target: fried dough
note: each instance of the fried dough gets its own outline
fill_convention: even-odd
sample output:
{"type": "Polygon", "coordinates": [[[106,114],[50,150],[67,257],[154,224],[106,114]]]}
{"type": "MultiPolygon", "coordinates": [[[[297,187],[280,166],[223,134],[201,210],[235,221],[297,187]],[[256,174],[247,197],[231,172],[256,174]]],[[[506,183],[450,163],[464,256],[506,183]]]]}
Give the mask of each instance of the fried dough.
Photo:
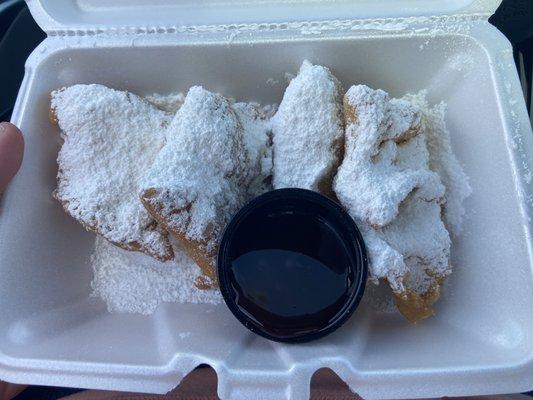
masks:
{"type": "MultiPolygon", "coordinates": [[[[264,158],[268,159],[268,152],[260,150],[252,152],[255,147],[246,141],[243,125],[237,114],[244,112],[239,105],[237,113],[228,100],[221,96],[197,86],[190,89],[183,104],[168,128],[166,144],[144,177],[141,192],[141,200],[150,214],[178,240],[201,269],[204,275],[197,283],[200,288],[217,285],[216,260],[219,240],[227,223],[240,206],[251,196],[251,182],[258,177],[260,181],[268,175],[268,161],[266,171],[259,170],[264,158]]],[[[267,141],[266,133],[262,140],[267,141]]]]}
{"type": "Polygon", "coordinates": [[[387,93],[361,85],[351,87],[344,98],[344,108],[346,120],[346,142],[344,159],[335,178],[334,189],[339,199],[362,229],[370,256],[371,279],[375,281],[382,279],[387,281],[393,290],[397,307],[404,316],[413,322],[432,315],[432,304],[438,300],[441,284],[449,273],[450,238],[441,217],[445,189],[438,174],[429,168],[429,158],[420,110],[404,99],[390,99],[387,93]]]}
{"type": "Polygon", "coordinates": [[[60,126],[63,143],[57,158],[58,165],[57,188],[53,195],[62,205],[66,212],[78,221],[88,230],[96,233],[123,249],[143,252],[161,261],[173,259],[173,253],[167,234],[146,211],[138,198],[139,178],[152,163],[164,143],[163,131],[170,121],[171,117],[137,96],[127,92],[119,91],[100,85],[76,85],[51,92],[50,120],[60,126]]]}
{"type": "Polygon", "coordinates": [[[332,194],[331,186],[333,177],[342,157],[344,134],[344,125],[342,111],[342,86],[327,68],[304,61],[297,76],[289,83],[277,112],[272,119],[274,157],[273,180],[275,189],[291,187],[313,190],[328,195],[332,194]]]}

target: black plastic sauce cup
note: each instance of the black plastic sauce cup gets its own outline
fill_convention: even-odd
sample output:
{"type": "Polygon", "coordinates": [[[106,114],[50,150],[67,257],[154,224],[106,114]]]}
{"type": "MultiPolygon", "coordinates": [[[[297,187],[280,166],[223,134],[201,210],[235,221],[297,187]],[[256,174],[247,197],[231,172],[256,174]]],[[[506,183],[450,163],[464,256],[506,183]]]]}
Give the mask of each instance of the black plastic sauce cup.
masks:
{"type": "Polygon", "coordinates": [[[362,236],[353,220],[340,205],[326,197],[312,191],[300,189],[281,189],[266,193],[254,199],[237,213],[227,227],[222,239],[218,256],[218,273],[221,291],[226,304],[239,321],[252,331],[270,340],[285,342],[306,342],[325,336],[340,327],[351,315],[357,307],[363,294],[367,276],[367,256],[362,236]]]}

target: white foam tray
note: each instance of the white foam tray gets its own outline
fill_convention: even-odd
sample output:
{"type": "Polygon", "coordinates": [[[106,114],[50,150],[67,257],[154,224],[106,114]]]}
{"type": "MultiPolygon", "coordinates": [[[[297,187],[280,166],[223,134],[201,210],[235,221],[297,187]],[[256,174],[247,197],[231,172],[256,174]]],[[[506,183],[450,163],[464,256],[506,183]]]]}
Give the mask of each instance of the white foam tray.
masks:
{"type": "Polygon", "coordinates": [[[371,0],[299,1],[248,1],[249,8],[237,2],[202,2],[212,7],[195,9],[192,2],[134,1],[120,7],[110,0],[30,0],[30,9],[49,36],[31,55],[12,119],[25,134],[26,149],[24,165],[3,199],[0,212],[0,379],[21,383],[163,393],[173,388],[198,364],[209,363],[218,373],[218,392],[222,399],[308,399],[310,378],[317,369],[328,366],[364,398],[407,398],[516,392],[533,389],[533,287],[531,234],[533,139],[508,41],[486,21],[499,1],[384,0],[378,8],[371,0]],[[360,307],[348,323],[332,335],[310,344],[290,345],[269,342],[248,332],[222,306],[164,304],[151,316],[109,314],[100,300],[89,298],[91,275],[89,259],[95,237],[66,215],[50,196],[55,184],[58,131],[48,122],[49,92],[56,88],[77,83],[100,83],[139,94],[184,91],[194,83],[242,100],[280,102],[285,86],[284,72],[295,72],[304,58],[331,68],[345,86],[362,82],[398,96],[426,88],[430,102],[445,101],[448,105],[447,121],[456,153],[470,179],[473,193],[466,203],[467,216],[463,234],[453,242],[454,272],[436,309],[438,315],[414,327],[400,317],[360,307]],[[335,22],[322,20],[345,17],[335,22]]]}

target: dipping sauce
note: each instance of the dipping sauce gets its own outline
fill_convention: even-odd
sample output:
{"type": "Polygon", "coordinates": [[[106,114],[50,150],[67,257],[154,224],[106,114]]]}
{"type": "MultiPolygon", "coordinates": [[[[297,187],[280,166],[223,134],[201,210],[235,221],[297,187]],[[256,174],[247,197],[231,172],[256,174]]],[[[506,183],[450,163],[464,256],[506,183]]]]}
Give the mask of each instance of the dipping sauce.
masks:
{"type": "Polygon", "coordinates": [[[221,290],[227,305],[234,314],[247,328],[271,340],[297,342],[313,340],[332,332],[348,319],[359,303],[366,282],[367,266],[366,254],[362,237],[350,216],[335,202],[315,192],[299,189],[279,189],[258,197],[238,212],[227,228],[221,243],[218,262],[218,270],[221,290]]]}

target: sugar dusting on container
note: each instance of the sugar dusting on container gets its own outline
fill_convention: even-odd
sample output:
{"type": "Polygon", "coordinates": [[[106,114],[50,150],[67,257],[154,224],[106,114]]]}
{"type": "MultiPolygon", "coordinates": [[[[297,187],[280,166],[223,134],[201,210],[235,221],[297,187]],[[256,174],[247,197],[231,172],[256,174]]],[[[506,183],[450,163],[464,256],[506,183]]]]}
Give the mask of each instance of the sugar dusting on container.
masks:
{"type": "Polygon", "coordinates": [[[92,283],[93,295],[102,298],[107,304],[109,312],[149,314],[153,313],[159,304],[166,302],[219,304],[222,300],[219,290],[199,290],[193,283],[200,272],[199,267],[179,249],[175,249],[175,260],[167,262],[159,262],[153,258],[140,253],[123,250],[113,245],[101,237],[97,237],[93,254],[91,260],[94,276],[92,283]]]}

